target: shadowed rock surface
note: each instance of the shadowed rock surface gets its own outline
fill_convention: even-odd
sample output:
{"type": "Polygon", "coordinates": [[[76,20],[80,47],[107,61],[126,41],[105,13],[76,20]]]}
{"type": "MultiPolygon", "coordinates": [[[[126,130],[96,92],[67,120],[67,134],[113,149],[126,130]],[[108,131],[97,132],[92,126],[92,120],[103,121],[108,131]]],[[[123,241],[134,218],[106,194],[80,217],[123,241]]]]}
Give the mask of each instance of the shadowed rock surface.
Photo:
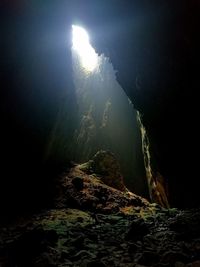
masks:
{"type": "Polygon", "coordinates": [[[84,170],[83,165],[74,165],[67,174],[63,174],[57,187],[57,195],[54,206],[50,210],[45,210],[28,218],[20,219],[14,223],[1,226],[0,253],[0,267],[26,267],[24,266],[36,267],[97,266],[117,266],[140,267],[144,266],[171,267],[192,267],[200,266],[200,210],[196,209],[183,211],[175,209],[165,209],[155,204],[150,204],[147,200],[127,191],[120,191],[103,183],[103,177],[94,173],[88,175],[88,170],[84,170]]]}

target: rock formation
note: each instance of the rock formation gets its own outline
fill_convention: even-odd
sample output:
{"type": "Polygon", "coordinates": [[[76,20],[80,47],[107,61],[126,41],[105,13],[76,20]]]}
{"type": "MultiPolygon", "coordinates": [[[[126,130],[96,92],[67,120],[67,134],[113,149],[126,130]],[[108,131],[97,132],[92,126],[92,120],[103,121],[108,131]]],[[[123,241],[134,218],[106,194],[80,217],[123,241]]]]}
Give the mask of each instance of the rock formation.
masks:
{"type": "Polygon", "coordinates": [[[54,205],[48,209],[0,226],[1,237],[0,242],[0,267],[26,267],[24,266],[43,267],[62,267],[71,266],[77,267],[81,266],[92,267],[98,266],[107,267],[113,266],[120,267],[172,267],[195,267],[200,266],[200,209],[183,211],[175,209],[165,209],[155,204],[150,204],[147,200],[127,191],[121,191],[102,183],[106,180],[103,174],[97,175],[81,165],[74,165],[68,172],[62,175],[57,186],[57,194],[54,205]]]}
{"type": "Polygon", "coordinates": [[[121,172],[119,163],[115,157],[114,154],[108,151],[104,151],[100,150],[102,151],[97,152],[94,156],[89,162],[82,165],[82,168],[96,174],[101,178],[104,183],[108,185],[121,191],[125,191],[126,189],[121,172]]]}

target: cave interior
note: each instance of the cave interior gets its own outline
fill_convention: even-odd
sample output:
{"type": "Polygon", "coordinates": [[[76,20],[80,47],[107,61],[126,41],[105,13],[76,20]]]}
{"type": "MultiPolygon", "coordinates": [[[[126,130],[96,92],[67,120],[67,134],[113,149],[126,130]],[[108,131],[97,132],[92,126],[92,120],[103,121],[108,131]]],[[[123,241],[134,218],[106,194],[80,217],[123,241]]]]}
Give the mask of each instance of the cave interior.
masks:
{"type": "MultiPolygon", "coordinates": [[[[31,2],[17,1],[13,3],[5,1],[1,5],[2,34],[1,65],[1,165],[0,194],[0,266],[124,266],[200,266],[200,220],[198,174],[198,131],[197,92],[200,86],[199,73],[199,41],[200,5],[197,0],[168,1],[164,0],[127,0],[92,1],[71,0],[67,1],[31,2]],[[83,153],[83,146],[76,146],[73,140],[78,121],[78,108],[75,84],[73,79],[72,44],[72,24],[81,25],[88,30],[91,44],[99,56],[103,54],[106,67],[110,66],[123,93],[119,97],[127,97],[141,115],[142,124],[148,136],[153,173],[162,178],[166,192],[167,202],[152,201],[145,188],[146,184],[138,181],[131,187],[131,178],[124,183],[122,178],[128,169],[139,173],[144,178],[145,174],[132,168],[128,160],[130,153],[127,138],[131,138],[130,118],[123,117],[117,107],[121,102],[105,99],[104,119],[111,103],[118,120],[120,117],[123,122],[116,125],[126,130],[123,138],[111,136],[109,141],[97,132],[97,138],[113,143],[114,151],[106,152],[104,148],[91,142],[87,155],[83,153]],[[118,163],[114,152],[119,153],[121,157],[118,163]],[[96,145],[101,151],[93,151],[96,145]],[[125,190],[126,185],[131,191],[125,190]],[[121,177],[120,166],[123,171],[121,177]]],[[[142,167],[141,156],[141,148],[136,157],[142,167]]],[[[137,143],[135,153],[139,151],[137,143]]]]}

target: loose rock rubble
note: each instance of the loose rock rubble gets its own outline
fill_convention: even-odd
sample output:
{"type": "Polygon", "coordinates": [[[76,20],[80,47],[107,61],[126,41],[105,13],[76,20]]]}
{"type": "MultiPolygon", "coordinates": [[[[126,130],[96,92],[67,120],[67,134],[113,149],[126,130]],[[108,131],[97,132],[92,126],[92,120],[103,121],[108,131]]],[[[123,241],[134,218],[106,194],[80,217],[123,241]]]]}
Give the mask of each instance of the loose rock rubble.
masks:
{"type": "Polygon", "coordinates": [[[146,200],[127,191],[123,192],[104,184],[100,178],[94,174],[89,174],[81,169],[81,165],[75,165],[68,174],[64,175],[60,181],[59,192],[55,202],[55,207],[49,210],[43,211],[38,214],[12,224],[2,226],[0,230],[1,234],[0,245],[0,267],[54,267],[81,266],[96,267],[113,266],[142,267],[146,266],[165,267],[195,267],[200,266],[200,209],[182,211],[175,209],[164,209],[155,204],[151,204],[146,200]]]}

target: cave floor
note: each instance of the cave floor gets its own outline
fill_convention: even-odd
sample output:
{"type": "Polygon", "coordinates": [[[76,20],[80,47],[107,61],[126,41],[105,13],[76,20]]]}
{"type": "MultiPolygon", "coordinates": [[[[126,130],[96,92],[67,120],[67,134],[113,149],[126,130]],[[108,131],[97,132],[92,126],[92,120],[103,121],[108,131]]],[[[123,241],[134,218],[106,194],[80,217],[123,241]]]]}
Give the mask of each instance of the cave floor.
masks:
{"type": "Polygon", "coordinates": [[[78,164],[60,179],[55,205],[52,209],[42,211],[28,218],[21,218],[12,224],[1,227],[0,252],[0,267],[35,267],[98,266],[135,266],[139,267],[146,266],[160,266],[193,267],[200,266],[200,209],[183,210],[171,209],[165,209],[155,204],[151,204],[146,200],[129,192],[122,192],[104,184],[98,176],[86,172],[78,164]]]}

